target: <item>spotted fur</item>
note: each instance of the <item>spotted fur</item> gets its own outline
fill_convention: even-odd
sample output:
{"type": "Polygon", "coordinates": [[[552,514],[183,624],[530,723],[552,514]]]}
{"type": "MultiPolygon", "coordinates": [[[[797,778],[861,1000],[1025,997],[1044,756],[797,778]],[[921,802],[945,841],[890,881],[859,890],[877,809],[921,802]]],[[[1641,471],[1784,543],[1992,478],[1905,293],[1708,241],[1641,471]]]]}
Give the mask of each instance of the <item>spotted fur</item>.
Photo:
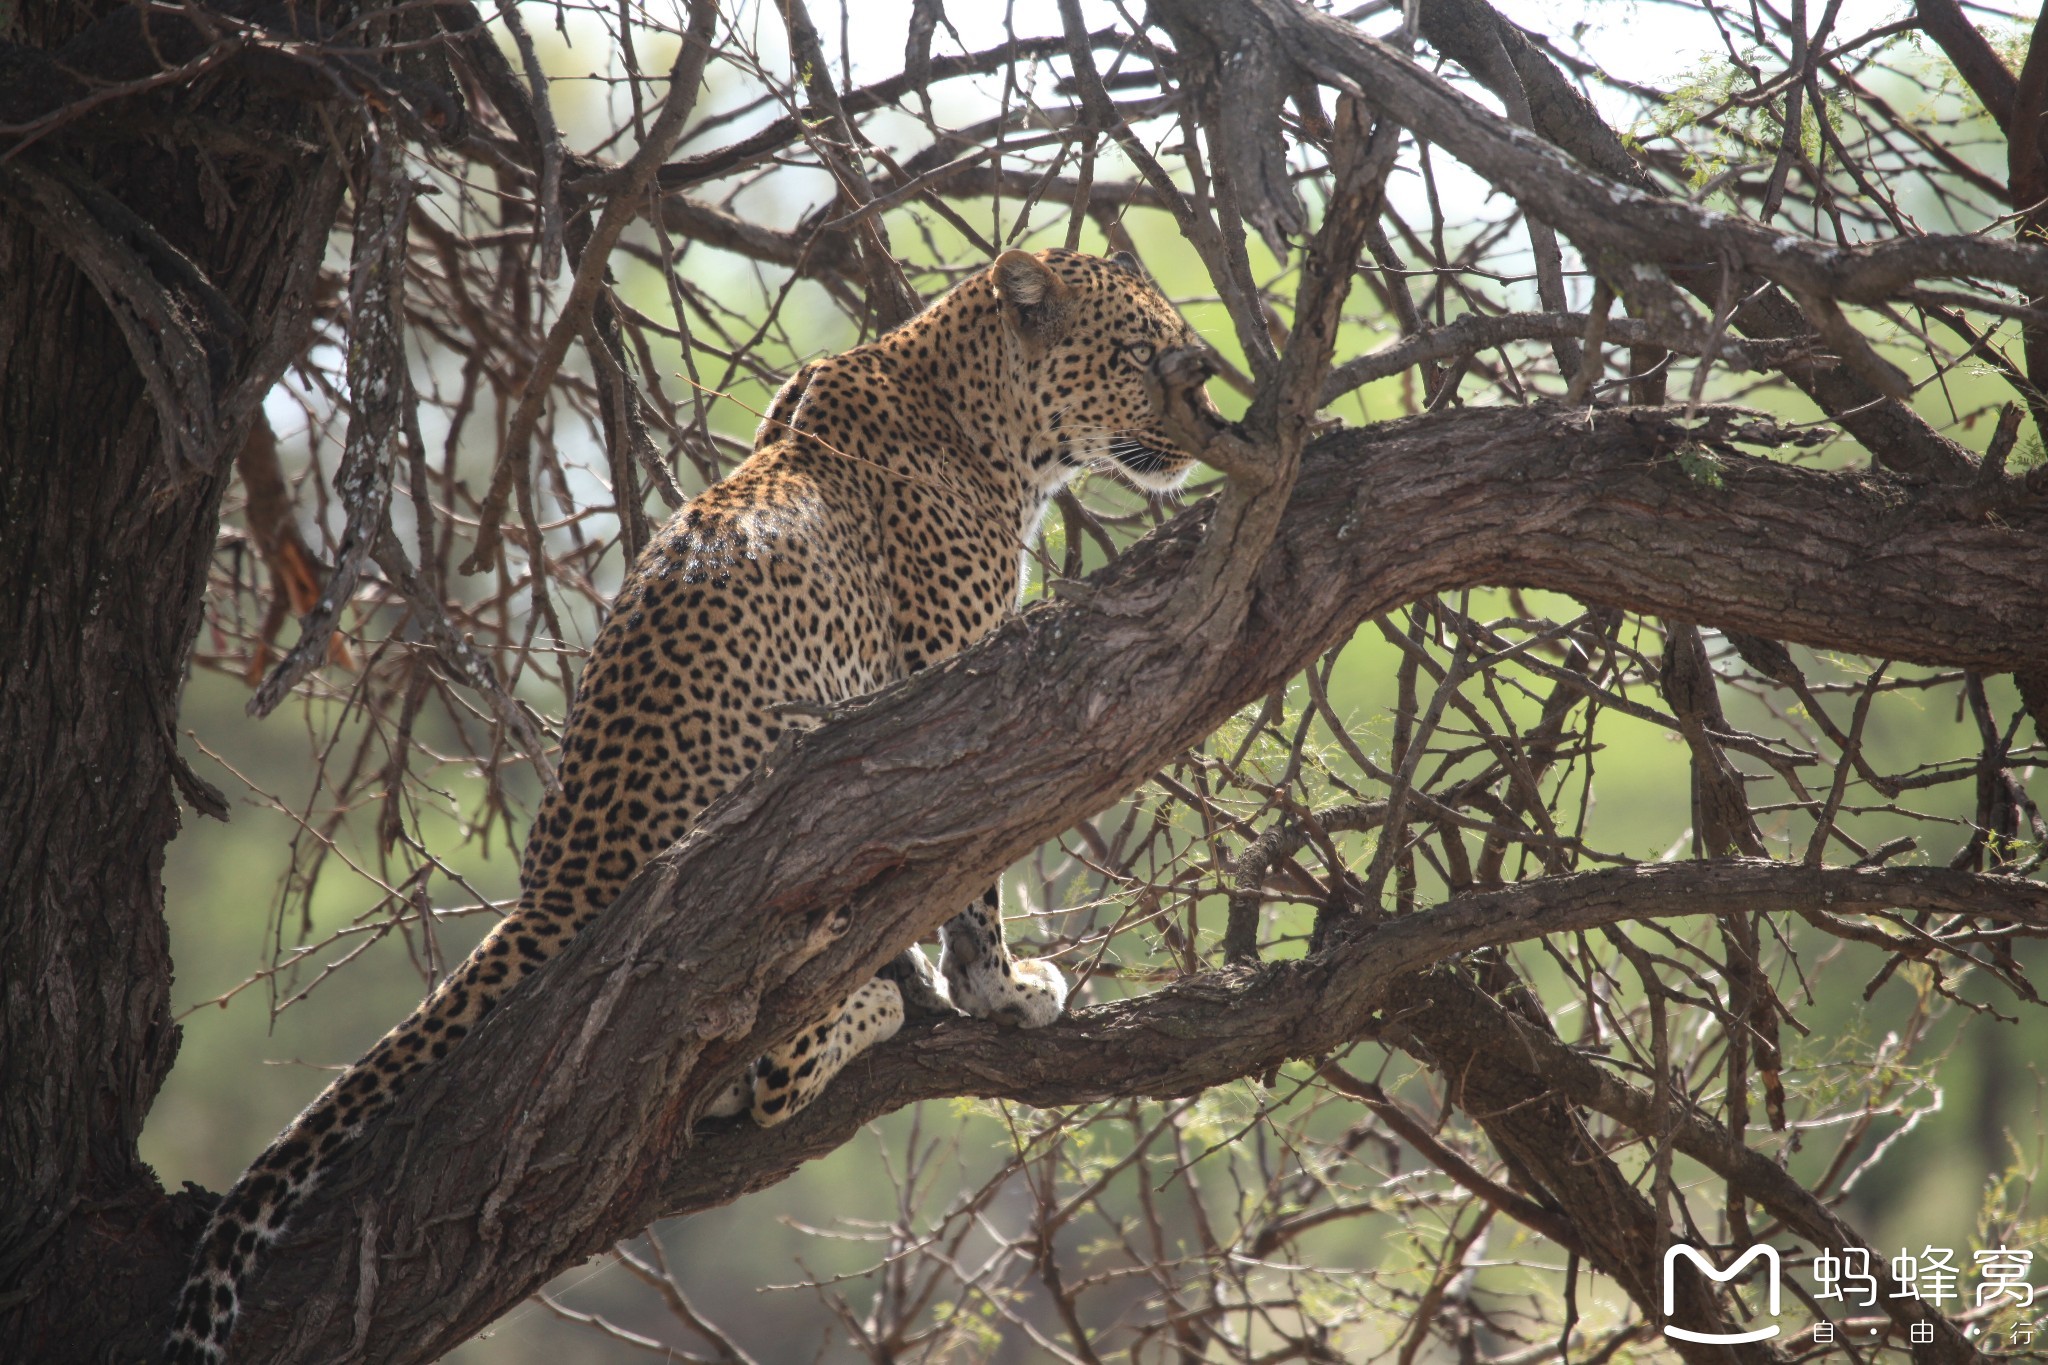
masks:
{"type": "MultiPolygon", "coordinates": [[[[594,645],[563,740],[559,793],[544,801],[526,842],[518,907],[415,1010],[315,1099],[228,1191],[202,1239],[178,1304],[167,1361],[221,1362],[255,1261],[340,1151],[395,1102],[412,1078],[457,1047],[515,984],[544,964],[613,901],[643,863],[678,839],[698,814],[752,770],[792,720],[779,705],[862,695],[957,653],[992,631],[1017,606],[1023,553],[1052,495],[1080,469],[1112,465],[1146,488],[1174,487],[1190,463],[1159,427],[1160,359],[1200,343],[1128,259],[1010,251],[898,331],[845,354],[806,364],[775,398],[748,460],[677,513],[634,564],[594,645]]],[[[1059,1017],[1067,989],[1056,967],[1008,954],[994,891],[944,927],[940,979],[915,947],[822,1019],[755,1064],[749,1077],[713,1107],[772,1125],[802,1108],[854,1054],[896,1033],[906,1010],[951,1008],[1029,1028],[1059,1017]]]]}

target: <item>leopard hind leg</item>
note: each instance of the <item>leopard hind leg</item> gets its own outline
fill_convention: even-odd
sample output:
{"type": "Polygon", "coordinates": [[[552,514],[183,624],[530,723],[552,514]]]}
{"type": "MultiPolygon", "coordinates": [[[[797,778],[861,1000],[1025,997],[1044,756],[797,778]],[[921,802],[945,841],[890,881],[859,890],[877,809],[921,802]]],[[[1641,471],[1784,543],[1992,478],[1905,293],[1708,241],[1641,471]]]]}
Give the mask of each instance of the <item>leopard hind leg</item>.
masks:
{"type": "MultiPolygon", "coordinates": [[[[762,1086],[762,1112],[754,1116],[764,1123],[779,1122],[803,1106],[823,1082],[810,1085],[817,1069],[800,1077],[804,1062],[818,1048],[820,1028],[807,1029],[801,1055],[796,1054],[799,1040],[793,1040],[778,1057],[758,1059],[706,1107],[708,1117],[732,1117],[754,1109],[756,1081],[778,1067],[790,1074],[791,1082],[777,1088],[772,1082],[762,1086]],[[765,1112],[778,1095],[793,1090],[800,1079],[808,1088],[804,1098],[765,1112]]],[[[913,944],[878,972],[878,984],[894,984],[903,1019],[958,1017],[960,1012],[950,1003],[945,982],[922,951],[913,944]]],[[[881,1003],[881,1013],[856,1017],[839,1028],[841,1049],[852,1049],[824,1074],[828,1077],[852,1055],[897,1031],[893,1026],[877,1036],[875,1024],[889,1014],[886,992],[875,992],[881,1003]]],[[[860,1000],[847,1001],[859,1016],[860,1000]]],[[[832,1029],[826,1028],[828,1051],[832,1029]]],[[[843,1019],[844,1009],[833,1017],[843,1019]]]]}
{"type": "Polygon", "coordinates": [[[978,901],[946,923],[943,930],[941,964],[953,1004],[972,1015],[1023,1028],[1041,1027],[1061,1017],[1066,1003],[1067,985],[1060,971],[1050,961],[1013,958],[1003,940],[998,887],[991,887],[978,901]]]}
{"type": "Polygon", "coordinates": [[[778,1125],[809,1104],[825,1086],[858,1053],[894,1036],[904,1021],[903,995],[894,981],[876,977],[839,1004],[832,1013],[760,1059],[753,1069],[751,1115],[763,1127],[778,1125]]]}

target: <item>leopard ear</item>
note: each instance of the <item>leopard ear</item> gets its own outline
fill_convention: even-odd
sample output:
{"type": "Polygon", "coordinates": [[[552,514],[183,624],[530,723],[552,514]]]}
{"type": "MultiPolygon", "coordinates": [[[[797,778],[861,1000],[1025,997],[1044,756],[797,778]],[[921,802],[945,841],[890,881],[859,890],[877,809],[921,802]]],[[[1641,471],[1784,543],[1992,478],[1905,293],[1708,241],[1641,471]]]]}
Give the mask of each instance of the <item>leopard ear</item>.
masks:
{"type": "Polygon", "coordinates": [[[1033,353],[1039,353],[1063,339],[1072,318],[1067,286],[1037,257],[1019,250],[1007,250],[997,257],[991,271],[995,290],[1001,302],[1005,321],[1033,353]]]}

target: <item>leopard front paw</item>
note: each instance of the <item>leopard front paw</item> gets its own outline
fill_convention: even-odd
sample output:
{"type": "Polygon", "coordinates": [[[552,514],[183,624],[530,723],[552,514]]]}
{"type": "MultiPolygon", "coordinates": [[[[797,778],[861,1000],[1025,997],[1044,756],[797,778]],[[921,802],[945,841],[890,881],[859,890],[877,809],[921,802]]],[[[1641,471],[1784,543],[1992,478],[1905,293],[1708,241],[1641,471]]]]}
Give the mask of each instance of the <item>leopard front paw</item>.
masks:
{"type": "Polygon", "coordinates": [[[1012,959],[1006,957],[986,958],[967,969],[947,974],[954,1004],[974,1016],[1021,1028],[1037,1028],[1056,1021],[1063,1014],[1069,989],[1063,975],[1053,963],[1040,959],[1012,959]]]}

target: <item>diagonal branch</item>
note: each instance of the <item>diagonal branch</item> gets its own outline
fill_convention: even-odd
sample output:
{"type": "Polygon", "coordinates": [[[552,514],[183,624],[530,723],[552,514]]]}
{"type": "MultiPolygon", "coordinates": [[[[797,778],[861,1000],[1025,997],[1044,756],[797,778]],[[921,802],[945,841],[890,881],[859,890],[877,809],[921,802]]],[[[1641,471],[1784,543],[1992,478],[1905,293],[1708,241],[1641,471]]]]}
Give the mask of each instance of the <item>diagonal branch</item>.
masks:
{"type": "MultiPolygon", "coordinates": [[[[803,1163],[836,1149],[876,1118],[920,1100],[966,1095],[1054,1107],[1132,1097],[1175,1098],[1341,1049],[1375,1032],[1391,992],[1407,983],[1444,997],[1445,978],[1412,974],[1472,949],[1640,919],[1742,914],[1764,903],[1785,911],[1909,909],[1961,913],[2048,930],[2048,886],[2016,879],[1938,869],[1814,869],[1760,859],[1612,869],[1474,893],[1381,927],[1310,959],[1208,973],[1173,984],[1153,995],[1086,1010],[1055,1027],[1027,1034],[965,1019],[917,1031],[836,1079],[830,1098],[773,1131],[722,1123],[698,1133],[686,1159],[670,1167],[651,1202],[652,1216],[677,1216],[713,1207],[783,1179],[803,1163]]],[[[351,1243],[342,1231],[323,1228],[303,1240],[292,1324],[259,1312],[244,1340],[251,1359],[271,1359],[274,1341],[314,1357],[348,1324],[356,1303],[351,1243]],[[351,1273],[329,1277],[325,1259],[351,1273]]],[[[1680,1148],[1758,1188],[1760,1200],[1808,1235],[1845,1228],[1766,1161],[1702,1121],[1680,1119],[1680,1148]]],[[[1517,1035],[1512,1051],[1577,1100],[1644,1133],[1661,1131],[1645,1097],[1559,1046],[1540,1051],[1517,1035]]],[[[1453,1022],[1470,1033],[1470,990],[1445,997],[1454,1018],[1429,1021],[1438,1033],[1453,1022]]],[[[427,1316],[409,1289],[398,1311],[424,1327],[427,1316]]],[[[1921,1315],[1900,1308],[1901,1322],[1921,1315]]]]}
{"type": "MultiPolygon", "coordinates": [[[[1584,337],[1590,324],[1587,313],[1544,313],[1468,314],[1441,327],[1397,338],[1333,368],[1325,381],[1320,396],[1326,406],[1358,386],[1397,375],[1414,364],[1448,359],[1519,340],[1554,340],[1584,337]]],[[[1716,345],[1716,361],[1736,370],[1774,369],[1825,352],[1817,337],[1803,340],[1740,342],[1721,340],[1716,345]]],[[[1698,331],[1634,317],[1612,317],[1606,321],[1606,340],[1626,346],[1654,346],[1684,354],[1697,354],[1704,348],[1698,331]]]]}
{"type": "Polygon", "coordinates": [[[792,64],[819,125],[805,124],[805,139],[838,186],[839,197],[854,212],[846,216],[847,234],[855,244],[868,280],[868,301],[880,331],[892,330],[916,315],[924,305],[897,262],[885,225],[878,217],[858,212],[875,201],[874,189],[861,165],[862,139],[840,101],[818,33],[802,0],[777,0],[789,43],[792,64]]]}
{"type": "MultiPolygon", "coordinates": [[[[1468,984],[1441,992],[1439,1004],[1451,1018],[1439,1022],[1457,1028],[1490,1056],[1514,1058],[1536,1081],[1577,1105],[1606,1116],[1638,1134],[1665,1136],[1675,1149],[1700,1162],[1757,1203],[1815,1248],[1841,1249],[1866,1245],[1853,1227],[1776,1162],[1746,1145],[1723,1125],[1686,1106],[1661,1111],[1655,1095],[1629,1085],[1545,1031],[1501,1008],[1468,984]]],[[[1936,1341],[1915,1349],[1916,1357],[1942,1361],[1970,1361],[1975,1354],[1955,1327],[1917,1295],[1899,1292],[1886,1272],[1887,1260],[1879,1254],[1872,1259],[1881,1280],[1878,1293],[1882,1308],[1902,1330],[1922,1321],[1934,1327],[1936,1341]]]]}
{"type": "MultiPolygon", "coordinates": [[[[1717,485],[1697,481],[1667,452],[1687,436],[1660,410],[1576,413],[1542,409],[1465,411],[1326,439],[1311,447],[1236,637],[1220,652],[1167,611],[1212,513],[1195,507],[1098,575],[1083,598],[1034,610],[959,659],[881,694],[777,753],[544,972],[546,990],[515,992],[448,1067],[429,1075],[317,1197],[254,1291],[243,1347],[249,1361],[342,1351],[351,1341],[357,1259],[372,1221],[387,1265],[364,1349],[376,1359],[421,1360],[448,1348],[556,1270],[673,1210],[683,1187],[709,1203],[778,1176],[769,1157],[786,1138],[743,1133],[746,1156],[720,1166],[720,1139],[689,1147],[694,1115],[721,1080],[848,990],[1044,839],[1133,790],[1161,764],[1370,618],[1427,593],[1482,583],[1562,588],[1583,599],[1830,647],[2001,671],[2048,663],[2048,640],[2028,626],[2048,585],[2048,508],[2010,506],[1996,525],[1887,484],[1724,455],[1717,485]],[[841,906],[853,911],[836,944],[825,928],[841,906]]],[[[1288,977],[1322,1004],[1308,1021],[1251,1012],[1237,976],[1213,974],[1049,1032],[1111,1058],[1168,1035],[1244,1075],[1255,1058],[1312,1050],[1355,1028],[1371,1001],[1349,977],[1288,977]]],[[[1547,929],[1602,903],[1587,888],[1642,883],[1539,883],[1373,939],[1375,959],[1421,965],[1452,944],[1513,938],[1522,912],[1547,929]],[[1436,937],[1413,958],[1396,945],[1463,913],[1474,937],[1436,937]]],[[[1035,1103],[1085,1099],[1102,1091],[1056,1042],[1057,1082],[1031,1083],[1015,1036],[949,1025],[964,1073],[1035,1103]]],[[[1156,1069],[1120,1082],[1128,1093],[1182,1093],[1227,1077],[1158,1051],[1156,1069]]],[[[1656,913],[1656,899],[1616,892],[1613,914],[1656,913]]],[[[1714,907],[1695,885],[1667,903],[1674,914],[1714,907]]],[[[1799,882],[1771,882],[1769,904],[1792,904],[1799,882]]],[[[1332,973],[1325,958],[1267,971],[1332,973]]],[[[1756,883],[1725,904],[1753,908],[1756,883]]]]}

